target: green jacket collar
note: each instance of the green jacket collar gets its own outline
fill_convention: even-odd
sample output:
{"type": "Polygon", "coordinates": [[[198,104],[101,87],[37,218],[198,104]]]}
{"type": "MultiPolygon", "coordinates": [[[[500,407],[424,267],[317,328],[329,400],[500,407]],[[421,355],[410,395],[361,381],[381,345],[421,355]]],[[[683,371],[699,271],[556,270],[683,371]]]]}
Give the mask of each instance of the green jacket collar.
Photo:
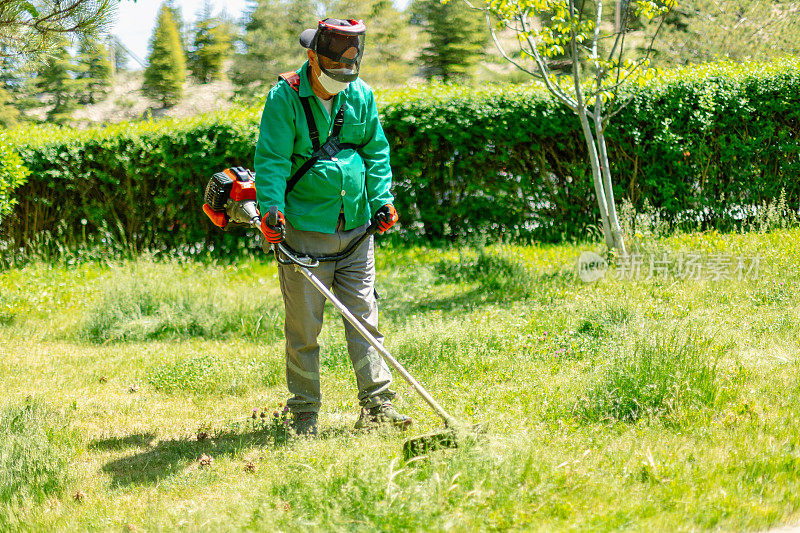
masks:
{"type": "Polygon", "coordinates": [[[309,64],[307,60],[300,68],[297,72],[300,78],[299,96],[304,97],[310,97],[315,95],[311,87],[310,82],[308,78],[308,70],[309,64]]]}
{"type": "MultiPolygon", "coordinates": [[[[297,72],[300,78],[299,97],[309,97],[316,96],[311,86],[308,76],[309,63],[307,59],[297,72]]],[[[334,101],[333,109],[336,110],[341,106],[341,100],[345,95],[345,91],[342,91],[334,96],[333,103],[334,101]]]]}

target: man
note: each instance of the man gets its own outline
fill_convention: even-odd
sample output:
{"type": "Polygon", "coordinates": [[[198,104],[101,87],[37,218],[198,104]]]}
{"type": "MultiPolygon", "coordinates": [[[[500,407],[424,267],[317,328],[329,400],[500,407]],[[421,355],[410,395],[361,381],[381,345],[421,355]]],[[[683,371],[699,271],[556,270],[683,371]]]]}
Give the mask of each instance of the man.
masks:
{"type": "MultiPolygon", "coordinates": [[[[358,77],[364,47],[365,27],[362,21],[328,19],[301,33],[300,44],[307,49],[307,62],[295,73],[282,74],[278,84],[269,92],[262,116],[254,163],[258,200],[262,215],[275,205],[278,210],[278,223],[271,227],[265,214],[260,228],[269,243],[285,242],[296,251],[314,256],[331,255],[342,251],[364,234],[371,220],[381,220],[381,234],[398,220],[390,190],[389,146],[381,127],[372,90],[358,77]]],[[[324,297],[293,266],[279,265],[280,285],[286,312],[285,326],[287,386],[292,397],[286,402],[294,416],[293,427],[298,434],[316,435],[318,414],[321,404],[318,337],[323,322],[324,297]]],[[[361,413],[355,428],[364,428],[383,422],[406,428],[412,421],[392,407],[391,373],[379,353],[345,320],[345,331],[349,354],[356,376],[361,413]]],[[[319,263],[315,273],[379,341],[384,339],[377,329],[378,311],[374,288],[375,272],[373,238],[367,239],[343,261],[319,263]]]]}

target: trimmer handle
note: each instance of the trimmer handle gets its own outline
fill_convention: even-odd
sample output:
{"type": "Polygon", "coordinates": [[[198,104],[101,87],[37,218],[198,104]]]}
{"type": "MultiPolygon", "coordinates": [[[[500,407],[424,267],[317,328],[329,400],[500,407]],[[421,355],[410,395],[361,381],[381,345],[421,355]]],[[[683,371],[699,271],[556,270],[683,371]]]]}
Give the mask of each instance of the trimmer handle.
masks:
{"type": "Polygon", "coordinates": [[[373,235],[380,231],[380,224],[383,222],[388,221],[389,217],[389,214],[384,212],[377,212],[375,216],[367,230],[367,235],[373,235]]]}
{"type": "Polygon", "coordinates": [[[277,226],[278,222],[278,207],[276,206],[272,206],[269,211],[268,214],[268,219],[267,221],[270,226],[277,226]]]}

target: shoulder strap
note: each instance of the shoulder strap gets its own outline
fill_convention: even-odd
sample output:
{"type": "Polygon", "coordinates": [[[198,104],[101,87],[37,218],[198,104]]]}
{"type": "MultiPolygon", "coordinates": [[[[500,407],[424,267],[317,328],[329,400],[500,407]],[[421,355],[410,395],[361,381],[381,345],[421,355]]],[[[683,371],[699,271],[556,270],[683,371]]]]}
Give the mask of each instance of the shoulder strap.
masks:
{"type": "Polygon", "coordinates": [[[337,137],[341,131],[343,125],[344,119],[344,111],[346,99],[342,104],[337,113],[334,119],[334,124],[331,133],[330,137],[337,137]]]}
{"type": "Polygon", "coordinates": [[[319,160],[324,158],[327,159],[335,155],[340,151],[347,148],[357,149],[358,145],[348,143],[344,144],[340,143],[338,137],[341,131],[344,120],[344,111],[346,103],[346,98],[339,109],[334,119],[333,127],[327,141],[324,145],[320,146],[319,139],[319,134],[314,121],[308,97],[300,97],[308,125],[310,135],[313,148],[312,156],[293,174],[287,182],[285,193],[287,197],[302,176],[319,160]]]}
{"type": "Polygon", "coordinates": [[[313,151],[315,152],[320,149],[319,134],[311,109],[308,97],[300,97],[300,99],[306,119],[313,151]]]}
{"type": "MultiPolygon", "coordinates": [[[[309,131],[310,137],[312,143],[313,151],[317,151],[320,147],[319,139],[319,135],[311,110],[308,97],[300,97],[300,99],[304,112],[309,131]]],[[[294,71],[279,74],[279,81],[284,80],[295,92],[299,93],[300,81],[300,77],[298,73],[294,71]]]]}

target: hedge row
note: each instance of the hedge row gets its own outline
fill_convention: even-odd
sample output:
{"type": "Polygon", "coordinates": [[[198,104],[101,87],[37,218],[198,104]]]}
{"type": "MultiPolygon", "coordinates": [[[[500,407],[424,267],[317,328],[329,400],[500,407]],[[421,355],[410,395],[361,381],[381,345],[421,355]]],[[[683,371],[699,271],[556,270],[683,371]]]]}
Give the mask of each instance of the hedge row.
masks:
{"type": "Polygon", "coordinates": [[[0,221],[11,212],[12,208],[16,202],[15,190],[23,184],[27,178],[29,171],[23,164],[22,160],[8,140],[8,136],[6,132],[0,132],[0,221]]]}
{"type": "MultiPolygon", "coordinates": [[[[383,121],[392,149],[396,201],[405,237],[438,238],[469,235],[474,232],[551,241],[578,235],[598,220],[590,169],[576,116],[531,87],[500,87],[478,90],[439,86],[414,88],[378,95],[383,121]]],[[[614,118],[607,132],[617,200],[627,196],[639,207],[646,197],[669,221],[696,220],[707,226],[728,224],[738,208],[777,198],[783,188],[790,206],[798,204],[800,190],[800,60],[785,60],[765,65],[716,65],[672,73],[667,81],[636,89],[628,106],[614,118]]],[[[32,176],[16,192],[16,213],[5,222],[6,236],[17,246],[60,223],[67,239],[109,227],[124,241],[138,247],[165,248],[188,245],[225,251],[240,244],[241,239],[218,232],[200,211],[203,189],[210,175],[229,165],[251,166],[260,110],[236,110],[183,121],[133,123],[80,132],[50,129],[16,131],[17,148],[32,176]]]]}

